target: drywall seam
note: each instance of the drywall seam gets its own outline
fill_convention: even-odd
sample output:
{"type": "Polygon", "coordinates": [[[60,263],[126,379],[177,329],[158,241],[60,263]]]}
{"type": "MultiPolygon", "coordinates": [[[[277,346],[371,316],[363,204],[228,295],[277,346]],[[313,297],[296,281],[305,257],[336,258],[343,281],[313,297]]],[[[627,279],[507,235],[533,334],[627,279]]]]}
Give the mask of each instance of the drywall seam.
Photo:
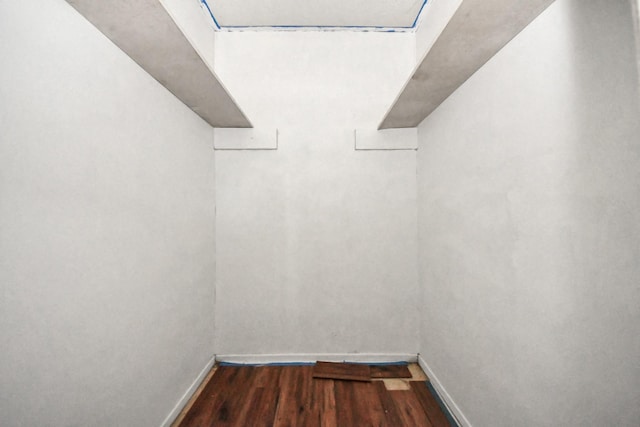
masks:
{"type": "Polygon", "coordinates": [[[302,353],[294,354],[239,354],[217,355],[216,360],[220,362],[226,362],[244,364],[290,363],[294,363],[315,362],[319,360],[335,362],[360,362],[365,363],[388,362],[417,362],[417,355],[414,353],[315,353],[302,353]]]}
{"type": "Polygon", "coordinates": [[[213,367],[216,361],[216,356],[214,355],[205,366],[174,407],[162,423],[160,427],[170,427],[172,423],[176,420],[184,407],[189,401],[200,385],[205,379],[213,367]]]}
{"type": "Polygon", "coordinates": [[[365,32],[369,31],[382,32],[415,32],[423,10],[428,0],[424,0],[411,26],[390,27],[380,26],[318,26],[296,25],[255,26],[221,26],[207,2],[207,0],[200,0],[201,4],[206,8],[217,30],[228,31],[241,31],[245,30],[256,31],[285,31],[289,30],[298,31],[341,31],[345,30],[350,31],[361,31],[365,32]]]}
{"type": "Polygon", "coordinates": [[[473,427],[465,416],[434,373],[420,354],[417,355],[418,363],[429,379],[431,384],[444,404],[460,426],[465,427],[473,427]]]}

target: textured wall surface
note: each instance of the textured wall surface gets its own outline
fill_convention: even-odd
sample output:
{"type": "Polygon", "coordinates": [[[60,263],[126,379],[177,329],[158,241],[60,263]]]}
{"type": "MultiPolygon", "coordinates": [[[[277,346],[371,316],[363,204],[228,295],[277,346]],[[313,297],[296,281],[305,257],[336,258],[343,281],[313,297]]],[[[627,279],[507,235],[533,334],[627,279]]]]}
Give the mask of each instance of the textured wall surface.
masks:
{"type": "Polygon", "coordinates": [[[0,423],[4,426],[159,426],[213,355],[214,211],[214,157],[211,128],[142,70],[62,0],[36,2],[0,2],[0,49],[3,64],[0,70],[0,353],[0,423]]]}
{"type": "Polygon", "coordinates": [[[218,33],[216,48],[217,71],[257,126],[268,129],[279,128],[278,151],[218,151],[216,157],[217,193],[217,340],[219,354],[312,353],[417,353],[416,186],[415,151],[354,151],[354,128],[374,129],[384,110],[385,98],[393,97],[394,84],[400,86],[412,67],[414,46],[411,34],[305,32],[301,33],[218,33]]]}
{"type": "Polygon", "coordinates": [[[449,98],[419,128],[418,180],[420,244],[419,265],[423,292],[421,353],[448,393],[473,426],[600,426],[604,425],[635,426],[640,418],[640,364],[640,263],[640,107],[629,1],[592,1],[558,0],[449,98]]]}

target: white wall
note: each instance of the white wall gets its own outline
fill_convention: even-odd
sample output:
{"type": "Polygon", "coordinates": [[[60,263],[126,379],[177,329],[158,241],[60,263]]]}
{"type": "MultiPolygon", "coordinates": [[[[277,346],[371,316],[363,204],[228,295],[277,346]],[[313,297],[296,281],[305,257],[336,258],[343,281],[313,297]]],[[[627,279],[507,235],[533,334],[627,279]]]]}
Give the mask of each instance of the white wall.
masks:
{"type": "Polygon", "coordinates": [[[216,343],[219,354],[417,353],[417,271],[415,255],[417,250],[415,151],[354,151],[353,129],[359,127],[374,129],[397,89],[409,73],[413,60],[413,41],[410,34],[348,33],[218,33],[216,56],[217,71],[257,127],[279,129],[278,151],[218,151],[216,157],[217,195],[217,276],[216,343]]]}
{"type": "Polygon", "coordinates": [[[640,419],[640,286],[640,112],[630,7],[628,0],[599,1],[558,0],[471,78],[419,126],[418,169],[420,247],[419,266],[423,290],[421,354],[454,402],[473,426],[637,426],[640,419]]]}
{"type": "Polygon", "coordinates": [[[217,73],[256,128],[268,127],[289,128],[365,128],[376,129],[379,122],[410,74],[414,63],[415,36],[410,33],[327,32],[306,31],[289,32],[217,32],[215,57],[217,73]]]}
{"type": "Polygon", "coordinates": [[[0,2],[0,161],[0,417],[2,426],[159,426],[213,355],[214,209],[214,154],[212,148],[212,129],[128,58],[62,0],[36,2],[0,2]]]}

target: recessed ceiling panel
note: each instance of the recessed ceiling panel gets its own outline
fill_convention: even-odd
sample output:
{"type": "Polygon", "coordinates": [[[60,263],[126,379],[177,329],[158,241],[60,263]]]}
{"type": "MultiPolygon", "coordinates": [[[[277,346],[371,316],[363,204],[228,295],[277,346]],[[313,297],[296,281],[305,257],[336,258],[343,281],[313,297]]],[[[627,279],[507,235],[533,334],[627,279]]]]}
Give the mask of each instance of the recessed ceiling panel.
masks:
{"type": "Polygon", "coordinates": [[[372,27],[395,28],[413,28],[426,0],[241,0],[202,0],[208,7],[219,27],[224,28],[251,27],[372,27]]]}

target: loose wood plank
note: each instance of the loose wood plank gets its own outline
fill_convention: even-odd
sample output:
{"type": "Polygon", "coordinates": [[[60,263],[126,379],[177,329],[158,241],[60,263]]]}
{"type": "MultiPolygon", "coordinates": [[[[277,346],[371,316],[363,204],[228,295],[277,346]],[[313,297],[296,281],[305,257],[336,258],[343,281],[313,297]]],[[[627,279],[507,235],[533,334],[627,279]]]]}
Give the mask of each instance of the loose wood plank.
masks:
{"type": "Polygon", "coordinates": [[[344,363],[322,362],[317,362],[313,369],[313,378],[321,378],[339,380],[362,381],[368,382],[371,378],[371,370],[369,366],[364,364],[344,363]]]}
{"type": "Polygon", "coordinates": [[[411,378],[412,375],[407,365],[370,365],[371,378],[411,378]]]}

